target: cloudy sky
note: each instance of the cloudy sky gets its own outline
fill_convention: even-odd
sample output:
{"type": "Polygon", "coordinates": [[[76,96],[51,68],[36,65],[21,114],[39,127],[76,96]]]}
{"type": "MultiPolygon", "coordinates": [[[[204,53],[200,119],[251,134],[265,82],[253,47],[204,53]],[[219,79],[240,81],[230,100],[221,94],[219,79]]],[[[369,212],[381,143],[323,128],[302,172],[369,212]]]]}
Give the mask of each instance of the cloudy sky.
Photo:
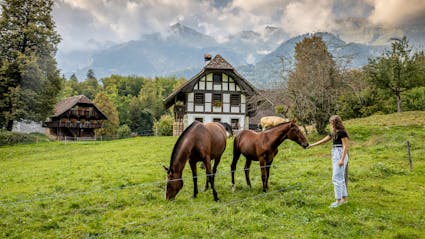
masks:
{"type": "Polygon", "coordinates": [[[159,32],[166,34],[168,27],[178,22],[188,26],[200,32],[213,36],[220,41],[225,40],[228,35],[244,30],[252,30],[260,32],[268,25],[281,27],[291,36],[313,31],[327,30],[331,31],[335,26],[335,21],[342,18],[353,17],[362,17],[368,20],[371,24],[390,27],[395,26],[401,26],[419,21],[425,22],[425,0],[301,0],[297,1],[291,0],[54,0],[55,4],[53,14],[57,29],[62,37],[62,41],[59,46],[60,50],[65,51],[92,48],[105,44],[125,42],[131,40],[137,40],[144,34],[159,32]]]}

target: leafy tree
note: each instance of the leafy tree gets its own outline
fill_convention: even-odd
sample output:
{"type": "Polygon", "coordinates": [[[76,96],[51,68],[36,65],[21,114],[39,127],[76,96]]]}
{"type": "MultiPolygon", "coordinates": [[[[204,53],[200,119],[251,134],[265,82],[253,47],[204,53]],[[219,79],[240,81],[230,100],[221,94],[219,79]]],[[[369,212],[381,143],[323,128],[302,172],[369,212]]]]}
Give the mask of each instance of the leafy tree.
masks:
{"type": "Polygon", "coordinates": [[[376,108],[376,107],[381,99],[381,94],[377,94],[377,90],[371,87],[367,79],[367,76],[363,70],[359,69],[353,69],[342,72],[341,76],[343,87],[339,89],[339,96],[337,105],[338,113],[342,118],[347,119],[368,116],[376,110],[381,110],[376,108]]]}
{"type": "Polygon", "coordinates": [[[184,78],[180,78],[174,83],[173,87],[173,91],[178,89],[180,87],[188,81],[184,78]]]}
{"type": "Polygon", "coordinates": [[[101,79],[102,83],[105,88],[113,86],[116,86],[118,93],[119,96],[127,96],[129,95],[134,96],[138,96],[139,93],[145,81],[145,78],[141,77],[131,76],[123,77],[125,76],[114,75],[110,75],[112,76],[101,79]]]}
{"type": "Polygon", "coordinates": [[[414,54],[413,58],[414,62],[415,68],[414,78],[416,79],[415,84],[417,86],[422,87],[420,86],[425,86],[425,53],[423,50],[414,54]]]}
{"type": "Polygon", "coordinates": [[[75,75],[74,73],[73,76],[72,74],[69,80],[68,80],[64,77],[62,78],[63,82],[62,84],[63,86],[61,93],[59,95],[59,99],[63,99],[69,97],[77,95],[79,95],[79,90],[78,92],[79,86],[78,80],[75,75]]]}
{"type": "Polygon", "coordinates": [[[142,109],[146,109],[156,120],[159,120],[160,116],[164,114],[166,110],[163,106],[162,100],[164,96],[163,91],[164,93],[164,89],[159,79],[156,79],[152,80],[147,80],[142,88],[141,88],[139,96],[141,104],[142,109]]]}
{"type": "Polygon", "coordinates": [[[55,26],[51,16],[53,0],[5,0],[0,3],[2,8],[0,22],[0,128],[5,128],[12,131],[13,121],[25,119],[41,121],[51,114],[52,110],[62,86],[62,81],[57,68],[56,63],[55,56],[60,37],[55,30],[55,26]]]}
{"type": "Polygon", "coordinates": [[[339,75],[339,71],[336,64],[320,36],[314,36],[304,39],[295,46],[295,57],[296,63],[295,70],[289,74],[287,85],[286,95],[290,104],[292,114],[296,117],[303,123],[314,123],[316,129],[320,134],[324,134],[329,117],[336,112],[336,104],[338,96],[338,90],[341,86],[341,80],[339,75]]]}
{"type": "Polygon", "coordinates": [[[103,93],[98,93],[95,98],[93,102],[108,118],[109,119],[104,122],[103,127],[103,128],[97,130],[96,133],[98,136],[117,137],[117,134],[119,126],[119,121],[118,112],[116,108],[107,96],[103,93]]]}
{"type": "Polygon", "coordinates": [[[129,107],[129,122],[130,122],[129,126],[133,132],[135,132],[139,135],[152,135],[153,118],[150,112],[145,110],[142,104],[138,98],[137,97],[133,97],[130,102],[129,107]]]}
{"type": "Polygon", "coordinates": [[[418,67],[415,63],[414,57],[411,53],[411,48],[406,37],[401,38],[403,39],[393,39],[390,50],[386,52],[382,56],[375,59],[370,59],[368,64],[365,68],[369,77],[371,84],[379,89],[388,90],[396,98],[397,106],[397,112],[402,112],[402,105],[401,94],[406,91],[415,87],[419,84],[417,76],[415,77],[418,67]]]}
{"type": "Polygon", "coordinates": [[[100,85],[94,74],[93,70],[90,69],[87,74],[87,79],[84,81],[80,83],[80,90],[81,88],[80,94],[82,94],[86,96],[90,99],[93,99],[96,95],[98,93],[102,90],[100,85]]]}

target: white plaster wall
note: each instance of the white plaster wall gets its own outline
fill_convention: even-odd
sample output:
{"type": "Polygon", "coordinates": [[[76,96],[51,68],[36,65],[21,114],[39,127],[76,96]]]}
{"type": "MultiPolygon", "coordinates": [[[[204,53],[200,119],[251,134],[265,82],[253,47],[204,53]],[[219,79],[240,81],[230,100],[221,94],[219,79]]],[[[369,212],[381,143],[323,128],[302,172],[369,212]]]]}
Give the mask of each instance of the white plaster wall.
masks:
{"type": "Polygon", "coordinates": [[[231,124],[231,119],[238,119],[239,121],[240,129],[248,129],[249,125],[248,126],[249,118],[250,117],[245,117],[244,115],[240,115],[212,114],[187,114],[187,124],[185,124],[185,128],[186,127],[192,123],[195,119],[196,118],[203,118],[203,123],[213,122],[214,117],[215,118],[220,118],[222,122],[226,122],[230,124],[231,124]]]}

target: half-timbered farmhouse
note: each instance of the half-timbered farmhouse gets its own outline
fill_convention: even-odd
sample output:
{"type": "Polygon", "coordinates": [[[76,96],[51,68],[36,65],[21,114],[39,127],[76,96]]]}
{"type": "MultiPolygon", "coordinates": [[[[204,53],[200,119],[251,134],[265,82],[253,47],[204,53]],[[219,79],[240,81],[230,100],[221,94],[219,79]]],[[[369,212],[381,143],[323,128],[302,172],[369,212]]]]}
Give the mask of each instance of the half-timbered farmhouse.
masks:
{"type": "Polygon", "coordinates": [[[102,128],[104,120],[108,119],[94,104],[90,99],[83,95],[79,95],[77,96],[69,97],[60,102],[55,105],[55,114],[49,118],[49,120],[43,123],[43,127],[47,127],[50,135],[61,141],[67,137],[74,139],[83,138],[95,138],[95,129],[102,128]]]}
{"type": "Polygon", "coordinates": [[[195,120],[206,123],[209,122],[224,122],[230,124],[234,130],[247,129],[249,125],[249,117],[255,114],[256,104],[249,100],[257,94],[257,90],[245,79],[236,71],[234,67],[221,56],[217,54],[213,59],[210,54],[206,54],[204,68],[187,82],[163,100],[166,108],[174,106],[174,116],[173,135],[180,135],[185,128],[195,120]]]}

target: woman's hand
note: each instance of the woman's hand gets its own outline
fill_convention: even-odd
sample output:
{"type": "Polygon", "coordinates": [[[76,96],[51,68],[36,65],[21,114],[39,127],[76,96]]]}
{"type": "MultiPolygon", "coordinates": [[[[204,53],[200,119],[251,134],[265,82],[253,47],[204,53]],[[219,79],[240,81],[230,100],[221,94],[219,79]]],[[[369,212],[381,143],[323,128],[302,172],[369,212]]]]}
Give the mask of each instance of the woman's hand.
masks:
{"type": "Polygon", "coordinates": [[[342,167],[344,165],[344,161],[342,158],[341,161],[340,159],[338,163],[339,167],[342,167]]]}

